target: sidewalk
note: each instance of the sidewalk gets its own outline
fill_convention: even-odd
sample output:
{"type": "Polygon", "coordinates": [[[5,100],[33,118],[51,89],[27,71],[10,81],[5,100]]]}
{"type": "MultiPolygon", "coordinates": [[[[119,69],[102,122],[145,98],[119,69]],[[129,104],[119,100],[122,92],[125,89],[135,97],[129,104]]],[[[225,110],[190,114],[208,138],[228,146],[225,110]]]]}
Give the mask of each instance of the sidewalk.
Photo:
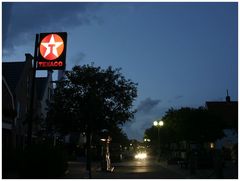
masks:
{"type": "MultiPolygon", "coordinates": [[[[89,177],[88,172],[86,169],[86,164],[85,162],[73,161],[69,161],[68,163],[69,167],[67,172],[66,173],[63,177],[65,179],[83,178],[87,178],[89,177]]],[[[91,165],[92,165],[91,168],[92,174],[100,170],[100,163],[98,162],[92,162],[91,165]]]]}
{"type": "MultiPolygon", "coordinates": [[[[180,168],[178,165],[170,165],[166,163],[168,162],[163,161],[161,162],[157,162],[157,164],[178,174],[183,176],[184,178],[189,179],[200,178],[198,179],[208,178],[210,179],[215,177],[210,177],[210,175],[213,175],[213,170],[197,170],[195,175],[190,175],[190,171],[187,169],[180,168]]],[[[69,163],[69,167],[68,172],[63,178],[67,179],[82,178],[88,178],[88,173],[86,170],[86,163],[82,162],[76,162],[67,162],[69,163]]],[[[93,162],[92,165],[92,177],[95,178],[111,178],[111,173],[107,172],[104,172],[100,171],[100,163],[97,162],[93,162]]],[[[117,179],[118,177],[114,171],[114,175],[115,175],[117,179]]],[[[121,163],[115,165],[117,165],[117,166],[121,165],[121,163]]]]}
{"type": "MultiPolygon", "coordinates": [[[[196,173],[191,175],[189,169],[182,168],[181,169],[179,165],[170,165],[165,161],[160,161],[162,162],[158,162],[158,164],[165,168],[166,168],[185,177],[187,179],[216,179],[216,175],[214,171],[214,168],[210,169],[196,169],[196,173]]],[[[223,178],[226,179],[237,179],[238,177],[238,166],[229,161],[230,162],[226,162],[224,167],[223,170],[223,178]]]]}
{"type": "MultiPolygon", "coordinates": [[[[181,168],[177,165],[170,165],[165,161],[156,162],[157,164],[180,175],[184,178],[189,179],[216,179],[216,175],[214,171],[214,169],[196,169],[196,173],[192,175],[191,176],[190,171],[189,169],[181,168]]],[[[64,179],[76,179],[85,178],[85,179],[89,178],[88,172],[86,170],[86,163],[77,161],[75,162],[67,162],[69,163],[69,167],[68,172],[63,178],[64,179]]],[[[121,174],[117,174],[117,172],[113,172],[114,176],[112,173],[106,172],[101,171],[99,162],[92,162],[92,178],[121,178],[121,174]]],[[[226,162],[224,167],[223,170],[223,178],[226,179],[237,179],[238,177],[238,169],[237,165],[236,165],[231,162],[226,162]]],[[[117,164],[114,165],[116,166],[121,165],[121,163],[117,164]]]]}
{"type": "Polygon", "coordinates": [[[230,162],[225,162],[225,166],[223,176],[224,174],[224,178],[234,179],[238,179],[238,165],[233,163],[234,162],[232,162],[228,161],[230,162]]]}
{"type": "Polygon", "coordinates": [[[165,168],[170,170],[181,175],[187,179],[211,179],[215,177],[213,177],[214,175],[214,170],[212,169],[197,169],[195,174],[191,175],[189,169],[182,168],[181,169],[179,165],[173,164],[169,164],[165,161],[161,161],[159,162],[158,163],[158,164],[165,168]]]}

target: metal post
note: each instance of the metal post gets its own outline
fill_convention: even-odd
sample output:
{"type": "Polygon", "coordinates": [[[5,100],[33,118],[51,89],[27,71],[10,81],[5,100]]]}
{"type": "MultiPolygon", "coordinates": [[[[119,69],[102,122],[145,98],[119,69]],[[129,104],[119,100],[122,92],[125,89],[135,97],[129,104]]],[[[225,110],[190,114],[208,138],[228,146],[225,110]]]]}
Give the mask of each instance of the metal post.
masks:
{"type": "Polygon", "coordinates": [[[29,145],[33,144],[32,143],[32,127],[33,119],[34,105],[35,89],[35,84],[36,68],[36,64],[38,52],[38,44],[39,34],[36,34],[35,45],[33,63],[32,80],[31,93],[30,102],[30,106],[28,122],[27,139],[28,146],[29,145]]]}
{"type": "Polygon", "coordinates": [[[86,139],[87,143],[87,161],[86,168],[88,172],[88,175],[90,179],[92,178],[91,169],[91,136],[92,138],[91,133],[91,128],[89,124],[87,128],[87,134],[86,132],[87,136],[86,134],[87,140],[86,139]]]}
{"type": "Polygon", "coordinates": [[[160,128],[159,124],[157,127],[158,129],[158,152],[159,156],[158,154],[159,158],[157,159],[160,159],[160,135],[159,134],[160,128]]]}

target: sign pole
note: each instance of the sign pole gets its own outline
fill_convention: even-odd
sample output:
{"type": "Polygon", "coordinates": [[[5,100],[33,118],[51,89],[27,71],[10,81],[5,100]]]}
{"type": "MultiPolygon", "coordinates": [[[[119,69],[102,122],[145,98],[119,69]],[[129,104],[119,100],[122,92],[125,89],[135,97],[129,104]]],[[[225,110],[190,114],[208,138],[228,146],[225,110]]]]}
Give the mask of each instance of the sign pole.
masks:
{"type": "Polygon", "coordinates": [[[31,95],[30,99],[30,103],[29,114],[27,118],[27,144],[30,145],[32,144],[32,131],[34,116],[34,108],[35,88],[36,70],[50,70],[57,69],[64,70],[66,65],[65,61],[66,57],[66,53],[67,33],[65,32],[58,32],[54,33],[44,33],[36,34],[35,45],[33,61],[32,76],[31,95]]]}
{"type": "Polygon", "coordinates": [[[91,125],[87,125],[87,131],[86,135],[87,139],[86,142],[87,140],[87,161],[86,165],[88,173],[88,178],[91,179],[92,177],[91,162],[92,157],[91,153],[92,155],[91,150],[91,143],[92,145],[91,141],[92,137],[91,129],[91,125]]]}
{"type": "Polygon", "coordinates": [[[38,48],[39,34],[36,34],[35,45],[33,61],[32,78],[31,94],[30,101],[30,107],[28,123],[27,137],[27,141],[28,145],[31,145],[32,143],[32,129],[33,119],[34,105],[35,89],[35,85],[36,69],[36,65],[38,53],[38,48]]]}

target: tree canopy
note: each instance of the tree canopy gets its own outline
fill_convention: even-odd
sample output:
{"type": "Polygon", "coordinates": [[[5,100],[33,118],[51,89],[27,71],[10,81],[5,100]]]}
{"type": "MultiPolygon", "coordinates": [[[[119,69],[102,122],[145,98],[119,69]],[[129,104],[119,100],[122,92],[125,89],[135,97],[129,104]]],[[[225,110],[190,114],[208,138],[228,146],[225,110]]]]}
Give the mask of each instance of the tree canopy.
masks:
{"type": "Polygon", "coordinates": [[[133,118],[135,110],[132,110],[132,104],[137,96],[137,84],[126,78],[120,73],[120,69],[114,69],[110,66],[106,69],[102,69],[91,64],[91,65],[76,66],[72,68],[72,70],[66,72],[66,79],[59,82],[54,92],[53,98],[50,104],[48,114],[48,122],[58,131],[62,133],[68,133],[74,131],[86,131],[87,126],[91,125],[92,131],[99,131],[102,129],[110,129],[117,125],[121,125],[133,118]]]}
{"type": "MultiPolygon", "coordinates": [[[[199,143],[208,142],[213,142],[220,138],[224,137],[222,120],[209,112],[208,110],[200,107],[201,108],[193,108],[169,109],[166,113],[162,119],[164,122],[164,126],[159,129],[159,135],[161,143],[168,143],[182,141],[195,142],[199,143]]],[[[153,143],[157,141],[158,136],[157,129],[153,126],[145,131],[145,136],[151,139],[153,143]]]]}

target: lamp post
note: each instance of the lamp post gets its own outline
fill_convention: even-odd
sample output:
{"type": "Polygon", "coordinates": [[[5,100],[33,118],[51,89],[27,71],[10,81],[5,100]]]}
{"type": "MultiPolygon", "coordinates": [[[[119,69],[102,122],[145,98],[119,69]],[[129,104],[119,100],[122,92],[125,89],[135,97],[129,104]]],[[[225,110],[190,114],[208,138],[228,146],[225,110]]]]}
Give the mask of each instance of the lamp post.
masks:
{"type": "Polygon", "coordinates": [[[158,121],[154,121],[153,124],[154,126],[158,128],[158,140],[159,138],[159,128],[163,126],[164,124],[164,123],[161,119],[158,123],[158,121]]]}
{"type": "Polygon", "coordinates": [[[161,128],[164,124],[165,123],[161,120],[159,121],[154,121],[153,124],[156,128],[157,126],[158,132],[158,143],[159,153],[159,157],[160,155],[160,139],[159,132],[160,126],[161,128]]]}

